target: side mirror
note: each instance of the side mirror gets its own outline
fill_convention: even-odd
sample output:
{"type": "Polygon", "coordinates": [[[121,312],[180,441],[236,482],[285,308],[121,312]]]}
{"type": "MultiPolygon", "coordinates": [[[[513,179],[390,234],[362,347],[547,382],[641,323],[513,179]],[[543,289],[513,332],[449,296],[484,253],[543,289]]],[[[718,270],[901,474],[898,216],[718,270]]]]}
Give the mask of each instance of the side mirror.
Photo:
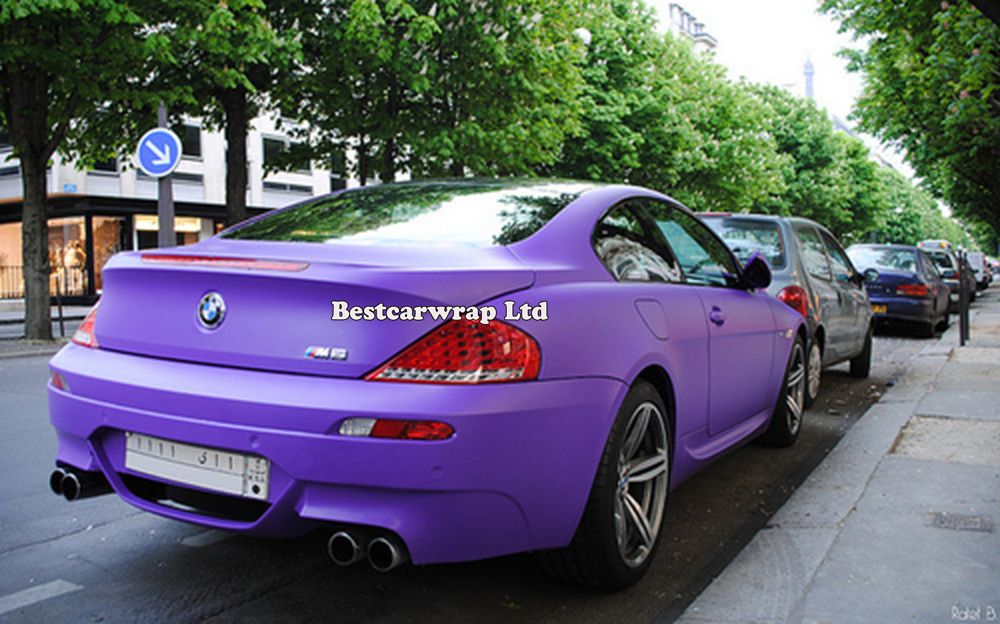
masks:
{"type": "Polygon", "coordinates": [[[852,272],[849,277],[849,281],[859,288],[863,286],[865,282],[865,278],[863,274],[856,272],[852,272]]]}
{"type": "Polygon", "coordinates": [[[764,257],[758,253],[753,253],[744,266],[742,272],[742,282],[745,287],[752,289],[765,289],[770,285],[772,278],[770,267],[764,257]]]}
{"type": "Polygon", "coordinates": [[[877,281],[880,275],[876,269],[872,268],[867,268],[863,274],[863,278],[865,283],[873,283],[877,281]]]}

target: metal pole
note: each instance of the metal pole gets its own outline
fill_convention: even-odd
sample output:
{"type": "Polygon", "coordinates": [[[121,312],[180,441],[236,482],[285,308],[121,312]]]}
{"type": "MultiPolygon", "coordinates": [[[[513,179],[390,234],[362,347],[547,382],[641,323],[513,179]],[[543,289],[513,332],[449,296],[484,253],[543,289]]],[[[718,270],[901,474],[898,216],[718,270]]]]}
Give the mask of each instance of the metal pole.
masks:
{"type": "Polygon", "coordinates": [[[964,346],[969,339],[969,304],[970,294],[968,290],[966,270],[967,264],[966,254],[965,250],[959,250],[959,273],[960,295],[959,318],[960,342],[960,346],[964,346]]]}
{"type": "MultiPolygon", "coordinates": [[[[162,248],[176,246],[176,237],[174,229],[174,219],[175,213],[172,190],[172,184],[171,175],[159,177],[158,186],[158,201],[157,205],[158,223],[158,246],[162,248]]],[[[167,128],[167,113],[165,105],[161,101],[158,111],[158,127],[167,128]]]]}
{"type": "Polygon", "coordinates": [[[61,267],[57,277],[57,288],[56,295],[58,310],[58,315],[60,331],[60,336],[64,339],[66,335],[65,330],[63,305],[62,298],[63,284],[65,272],[65,267],[61,267]]]}

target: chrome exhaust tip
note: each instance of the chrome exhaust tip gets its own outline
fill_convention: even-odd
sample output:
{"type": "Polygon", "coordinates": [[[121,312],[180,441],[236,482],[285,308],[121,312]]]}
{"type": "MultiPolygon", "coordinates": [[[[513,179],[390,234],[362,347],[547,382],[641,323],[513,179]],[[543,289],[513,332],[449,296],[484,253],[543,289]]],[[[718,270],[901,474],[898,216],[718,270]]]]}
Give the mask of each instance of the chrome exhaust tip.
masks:
{"type": "Polygon", "coordinates": [[[49,485],[52,492],[58,496],[63,495],[62,482],[68,473],[62,468],[57,468],[50,474],[49,481],[49,485]]]}
{"type": "Polygon", "coordinates": [[[353,534],[345,531],[338,531],[331,536],[327,545],[327,551],[329,556],[337,565],[344,566],[349,566],[359,561],[365,557],[365,553],[357,539],[353,534]]]}
{"type": "Polygon", "coordinates": [[[377,537],[370,542],[368,546],[367,552],[368,560],[374,570],[381,572],[387,572],[409,561],[409,557],[404,547],[395,538],[385,537],[377,537]]]}

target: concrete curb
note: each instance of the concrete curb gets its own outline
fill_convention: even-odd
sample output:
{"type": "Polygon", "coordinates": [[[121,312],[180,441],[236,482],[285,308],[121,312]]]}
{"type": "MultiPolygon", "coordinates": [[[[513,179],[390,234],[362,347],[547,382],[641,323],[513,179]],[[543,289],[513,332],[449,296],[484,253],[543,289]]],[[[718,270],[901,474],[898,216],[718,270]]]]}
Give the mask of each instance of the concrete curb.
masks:
{"type": "Polygon", "coordinates": [[[61,349],[64,345],[68,343],[68,339],[64,341],[59,341],[52,344],[36,344],[26,343],[20,340],[5,341],[0,341],[0,360],[4,359],[13,358],[37,356],[49,356],[53,355],[61,349]],[[8,346],[3,343],[9,342],[14,344],[8,346]]]}
{"type": "Polygon", "coordinates": [[[677,621],[683,624],[743,622],[784,622],[792,620],[816,574],[886,454],[892,447],[943,369],[958,341],[958,327],[954,325],[938,340],[929,344],[914,358],[907,371],[858,421],[817,468],[727,567],[689,606],[677,621]]]}

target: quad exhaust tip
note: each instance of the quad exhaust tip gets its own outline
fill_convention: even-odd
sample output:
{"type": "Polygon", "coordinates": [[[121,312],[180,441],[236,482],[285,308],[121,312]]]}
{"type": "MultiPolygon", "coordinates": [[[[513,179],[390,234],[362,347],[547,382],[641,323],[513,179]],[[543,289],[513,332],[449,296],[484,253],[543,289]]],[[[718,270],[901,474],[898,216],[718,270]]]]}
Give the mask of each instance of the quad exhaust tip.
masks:
{"type": "Polygon", "coordinates": [[[103,495],[111,492],[112,488],[102,473],[79,471],[69,468],[58,467],[50,474],[49,481],[50,489],[57,495],[63,496],[67,501],[71,501],[103,495]]]}
{"type": "Polygon", "coordinates": [[[328,542],[327,547],[328,554],[333,561],[338,565],[343,566],[349,566],[359,561],[365,557],[365,552],[358,540],[353,534],[345,531],[338,531],[331,536],[328,542]]]}
{"type": "Polygon", "coordinates": [[[399,566],[408,562],[409,558],[404,547],[394,538],[382,536],[384,537],[377,537],[369,543],[367,551],[368,560],[373,569],[380,572],[387,572],[399,566]]]}

